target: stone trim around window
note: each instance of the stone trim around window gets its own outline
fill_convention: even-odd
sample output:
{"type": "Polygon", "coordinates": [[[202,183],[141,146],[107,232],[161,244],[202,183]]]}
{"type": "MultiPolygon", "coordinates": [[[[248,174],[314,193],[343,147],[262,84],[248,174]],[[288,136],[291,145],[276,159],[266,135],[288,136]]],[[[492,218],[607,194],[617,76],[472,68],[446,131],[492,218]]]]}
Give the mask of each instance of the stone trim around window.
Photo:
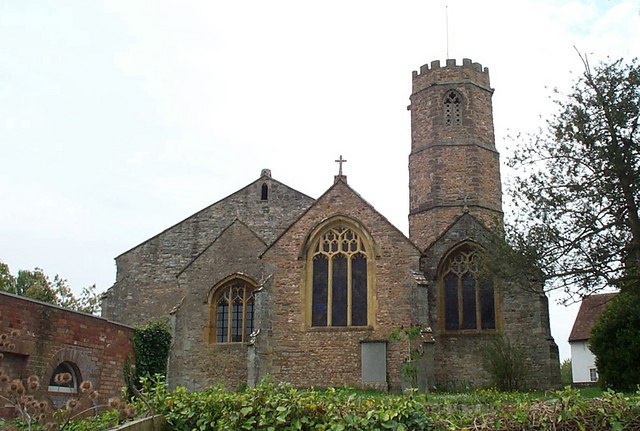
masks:
{"type": "Polygon", "coordinates": [[[478,246],[468,241],[457,245],[444,256],[440,264],[438,273],[439,323],[441,334],[474,334],[488,332],[493,332],[498,328],[499,316],[498,297],[499,293],[495,281],[481,276],[478,266],[478,246]]]}
{"type": "Polygon", "coordinates": [[[374,244],[366,230],[356,222],[345,217],[335,217],[316,227],[308,239],[306,245],[304,286],[303,287],[304,321],[309,330],[335,330],[339,328],[347,330],[367,330],[373,325],[375,313],[375,276],[374,272],[375,264],[374,244]]]}
{"type": "Polygon", "coordinates": [[[256,287],[256,283],[248,277],[241,274],[233,274],[215,285],[211,290],[208,298],[209,320],[204,340],[209,343],[227,344],[232,343],[246,343],[254,329],[254,317],[255,305],[254,294],[256,287]]]}
{"type": "Polygon", "coordinates": [[[445,125],[450,126],[462,126],[462,97],[458,91],[451,89],[446,92],[445,95],[443,104],[444,106],[444,119],[445,125]]]}

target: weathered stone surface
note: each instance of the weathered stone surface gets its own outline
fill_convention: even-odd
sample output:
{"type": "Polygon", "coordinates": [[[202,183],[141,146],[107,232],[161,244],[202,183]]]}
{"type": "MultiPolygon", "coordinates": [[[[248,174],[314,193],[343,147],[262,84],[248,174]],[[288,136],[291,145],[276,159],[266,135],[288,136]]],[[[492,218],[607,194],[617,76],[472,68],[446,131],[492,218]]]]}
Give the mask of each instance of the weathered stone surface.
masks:
{"type": "MultiPolygon", "coordinates": [[[[417,323],[416,312],[412,300],[417,285],[412,270],[418,267],[419,251],[408,239],[356,193],[343,181],[338,181],[266,251],[263,257],[266,271],[274,276],[272,282],[261,294],[268,310],[259,326],[268,329],[268,333],[258,338],[256,347],[260,362],[259,372],[261,376],[269,375],[278,380],[288,381],[297,386],[332,386],[339,385],[362,386],[361,378],[360,343],[365,340],[387,340],[391,331],[397,326],[417,323]],[[304,252],[309,232],[333,217],[342,217],[352,220],[366,230],[373,241],[375,283],[372,287],[374,299],[369,306],[373,308],[373,318],[368,327],[310,327],[304,314],[306,296],[311,294],[305,278],[307,268],[304,252]]],[[[401,383],[400,368],[405,353],[399,343],[390,343],[387,350],[389,385],[398,390],[401,383]]]]}
{"type": "Polygon", "coordinates": [[[429,313],[433,326],[436,385],[454,388],[489,385],[489,377],[482,367],[483,347],[499,333],[504,334],[513,344],[522,348],[527,356],[528,380],[524,383],[532,387],[548,387],[559,383],[559,361],[557,347],[550,333],[547,298],[540,291],[529,286],[512,286],[495,279],[496,330],[446,332],[441,311],[444,304],[440,274],[443,258],[456,246],[466,242],[481,247],[491,246],[490,236],[502,226],[502,212],[499,156],[495,148],[489,75],[479,64],[466,60],[460,65],[449,59],[446,66],[440,67],[437,63],[421,68],[420,74],[414,73],[410,108],[412,121],[412,150],[409,158],[410,188],[410,209],[409,220],[410,238],[424,252],[423,261],[424,274],[429,283],[429,313]],[[460,124],[445,124],[445,96],[452,89],[462,96],[460,124]]]}
{"type": "Polygon", "coordinates": [[[256,233],[266,244],[271,242],[312,203],[313,199],[271,178],[270,173],[265,170],[259,179],[246,187],[200,211],[130,250],[116,257],[117,272],[115,284],[108,290],[103,301],[103,316],[129,324],[141,323],[153,317],[167,316],[169,312],[180,300],[185,293],[177,286],[176,276],[208,246],[236,219],[240,220],[256,233]],[[265,183],[269,189],[268,199],[262,200],[262,187],[265,183]]]}
{"type": "Polygon", "coordinates": [[[499,156],[495,147],[491,98],[493,91],[490,87],[488,71],[477,64],[465,60],[462,65],[448,64],[444,67],[422,68],[420,74],[414,74],[410,108],[411,116],[411,153],[409,157],[409,182],[410,196],[409,237],[424,251],[465,209],[491,227],[502,220],[501,190],[499,156]],[[452,90],[457,92],[462,98],[460,106],[460,124],[445,124],[445,96],[452,90]]]}
{"type": "Polygon", "coordinates": [[[194,389],[200,389],[209,385],[213,382],[225,383],[231,389],[247,384],[247,346],[242,343],[215,343],[209,338],[210,312],[209,298],[214,294],[213,289],[218,283],[233,274],[241,274],[254,281],[257,287],[262,276],[259,253],[266,248],[265,243],[250,229],[237,219],[178,276],[178,283],[185,296],[173,316],[175,340],[171,351],[168,381],[171,386],[184,385],[194,389]]]}

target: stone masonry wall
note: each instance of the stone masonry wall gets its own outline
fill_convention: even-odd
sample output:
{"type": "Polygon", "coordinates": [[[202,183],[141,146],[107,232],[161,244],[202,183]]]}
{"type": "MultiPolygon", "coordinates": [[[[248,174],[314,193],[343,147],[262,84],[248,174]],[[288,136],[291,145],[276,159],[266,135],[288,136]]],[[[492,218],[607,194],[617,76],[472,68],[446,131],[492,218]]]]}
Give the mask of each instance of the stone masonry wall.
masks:
{"type": "Polygon", "coordinates": [[[409,183],[410,195],[409,236],[416,245],[423,250],[439,237],[464,209],[481,218],[489,226],[502,219],[501,189],[499,156],[495,148],[491,98],[493,91],[490,87],[488,69],[465,58],[462,65],[456,65],[455,60],[448,60],[444,68],[436,61],[422,67],[420,73],[414,72],[410,109],[411,113],[411,153],[409,157],[409,183]],[[452,89],[462,96],[460,107],[460,124],[446,124],[444,98],[452,89]]]}
{"type": "Polygon", "coordinates": [[[259,256],[266,246],[262,240],[242,222],[236,221],[209,247],[190,265],[178,276],[178,283],[185,292],[183,301],[173,316],[174,328],[174,343],[171,351],[168,382],[171,387],[182,385],[194,390],[215,384],[223,384],[231,390],[247,384],[247,343],[216,343],[209,335],[210,316],[209,297],[215,293],[211,290],[220,282],[236,274],[240,274],[254,281],[257,286],[262,276],[259,256]]]}
{"type": "Polygon", "coordinates": [[[263,176],[248,186],[202,210],[121,255],[116,258],[117,271],[116,282],[107,292],[103,304],[103,317],[129,324],[141,323],[152,317],[168,316],[169,312],[180,300],[184,293],[177,286],[176,275],[182,270],[209,245],[236,219],[243,221],[267,243],[271,242],[312,203],[313,199],[271,178],[269,172],[263,172],[263,176]],[[261,200],[261,192],[263,183],[269,187],[268,200],[261,200]]]}
{"type": "Polygon", "coordinates": [[[65,360],[77,365],[81,380],[89,380],[100,393],[101,402],[120,395],[120,389],[124,386],[123,369],[125,359],[132,354],[131,339],[133,335],[133,329],[95,316],[68,310],[22,297],[0,292],[0,334],[17,330],[19,334],[13,341],[15,347],[9,351],[1,349],[14,359],[14,369],[9,370],[10,373],[19,372],[22,378],[34,374],[39,377],[41,384],[41,394],[46,394],[46,388],[55,367],[65,360]]]}
{"type": "Polygon", "coordinates": [[[496,319],[497,329],[474,333],[454,332],[446,333],[440,318],[440,287],[438,283],[438,269],[443,256],[454,247],[464,241],[472,241],[480,246],[490,245],[490,232],[468,213],[462,217],[435,243],[426,252],[424,258],[424,268],[425,276],[431,283],[429,294],[430,313],[433,320],[438,323],[433,326],[434,336],[436,340],[434,356],[437,380],[436,385],[444,389],[458,389],[470,386],[486,386],[490,384],[490,377],[482,366],[483,350],[493,337],[503,333],[513,345],[520,347],[525,352],[528,373],[523,383],[525,387],[546,389],[557,385],[559,381],[559,360],[557,346],[551,336],[547,300],[540,292],[518,286],[511,286],[496,280],[496,319]]]}
{"type": "MultiPolygon", "coordinates": [[[[277,380],[287,381],[297,386],[331,386],[342,385],[361,386],[360,342],[366,340],[388,340],[390,332],[397,326],[414,324],[416,312],[412,301],[415,283],[412,273],[418,266],[419,251],[394,227],[342,181],[339,181],[272,246],[268,249],[263,257],[266,273],[273,271],[272,284],[258,295],[266,295],[260,299],[268,304],[269,312],[261,314],[266,320],[260,322],[261,333],[256,343],[257,353],[260,359],[258,376],[270,375],[277,380]],[[306,260],[302,253],[307,237],[317,225],[335,216],[346,217],[359,223],[371,236],[375,244],[375,284],[369,288],[374,289],[374,317],[367,328],[328,327],[312,328],[307,324],[305,306],[310,290],[306,285],[306,260]]],[[[388,383],[392,389],[399,389],[401,382],[400,369],[405,352],[398,343],[388,342],[387,354],[388,383]]]]}
{"type": "Polygon", "coordinates": [[[414,191],[411,196],[411,214],[409,218],[409,232],[412,239],[421,250],[425,249],[443,233],[455,219],[466,211],[476,216],[489,227],[499,226],[502,222],[501,201],[501,191],[498,154],[481,147],[473,146],[432,147],[413,155],[410,160],[410,188],[414,191]]]}

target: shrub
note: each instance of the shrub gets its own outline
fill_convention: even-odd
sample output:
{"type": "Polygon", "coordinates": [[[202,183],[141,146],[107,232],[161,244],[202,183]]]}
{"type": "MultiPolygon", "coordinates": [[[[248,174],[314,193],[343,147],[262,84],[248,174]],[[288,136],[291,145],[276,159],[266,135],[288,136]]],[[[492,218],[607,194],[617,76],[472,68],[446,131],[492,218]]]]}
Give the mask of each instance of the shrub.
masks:
{"type": "Polygon", "coordinates": [[[640,382],[640,324],[640,294],[634,289],[621,292],[611,300],[592,329],[590,340],[590,348],[596,357],[596,365],[598,369],[600,384],[604,387],[622,391],[634,390],[640,382]]]}
{"type": "Polygon", "coordinates": [[[264,381],[254,388],[249,388],[241,392],[229,392],[220,387],[212,387],[199,392],[188,392],[183,386],[169,392],[164,383],[147,381],[144,392],[157,411],[164,414],[172,430],[178,431],[249,430],[253,429],[276,430],[466,430],[500,430],[504,431],[545,430],[551,431],[640,429],[640,394],[628,395],[606,392],[600,398],[590,399],[582,397],[580,392],[569,388],[548,395],[546,399],[526,393],[502,393],[495,390],[486,390],[460,394],[436,394],[427,396],[410,391],[407,395],[400,395],[355,391],[348,388],[319,390],[300,390],[287,385],[264,381]]]}
{"type": "Polygon", "coordinates": [[[521,349],[512,345],[508,339],[503,334],[494,338],[483,350],[483,367],[489,373],[496,388],[507,391],[514,391],[521,387],[525,374],[525,355],[521,349]]]}
{"type": "Polygon", "coordinates": [[[572,364],[571,359],[566,359],[561,362],[560,369],[561,379],[561,383],[564,387],[572,384],[572,364]]]}
{"type": "Polygon", "coordinates": [[[127,358],[125,365],[124,374],[127,387],[128,396],[132,398],[137,390],[141,389],[141,379],[158,375],[162,376],[166,376],[167,368],[167,363],[172,339],[171,330],[167,322],[162,320],[153,320],[144,325],[136,327],[134,331],[133,344],[135,359],[135,367],[131,363],[131,359],[127,358]]]}

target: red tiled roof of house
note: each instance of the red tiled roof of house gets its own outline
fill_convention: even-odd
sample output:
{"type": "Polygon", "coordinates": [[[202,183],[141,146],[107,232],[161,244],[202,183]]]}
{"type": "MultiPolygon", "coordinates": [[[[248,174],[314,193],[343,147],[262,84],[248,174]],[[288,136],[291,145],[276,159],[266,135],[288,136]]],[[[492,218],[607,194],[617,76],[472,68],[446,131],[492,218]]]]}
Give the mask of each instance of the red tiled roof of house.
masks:
{"type": "Polygon", "coordinates": [[[581,305],[568,340],[568,342],[589,340],[590,336],[591,328],[604,310],[609,301],[617,294],[615,293],[607,293],[594,295],[583,298],[581,305]]]}

